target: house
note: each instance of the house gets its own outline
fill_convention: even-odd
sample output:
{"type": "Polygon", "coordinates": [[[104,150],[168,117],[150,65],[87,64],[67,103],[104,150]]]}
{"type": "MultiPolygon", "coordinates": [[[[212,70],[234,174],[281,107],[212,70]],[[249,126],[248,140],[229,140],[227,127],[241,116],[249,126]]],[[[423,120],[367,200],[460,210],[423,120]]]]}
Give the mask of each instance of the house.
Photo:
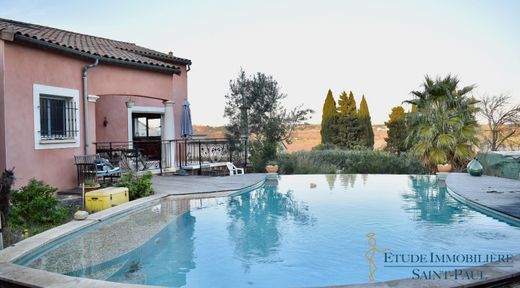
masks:
{"type": "Polygon", "coordinates": [[[124,142],[146,139],[170,140],[179,137],[182,103],[187,97],[187,73],[190,69],[190,60],[152,50],[130,43],[82,34],[44,26],[0,18],[0,169],[15,167],[16,187],[23,186],[31,178],[42,180],[61,189],[69,189],[77,186],[76,170],[74,164],[74,155],[95,154],[95,142],[119,141],[124,142]]]}

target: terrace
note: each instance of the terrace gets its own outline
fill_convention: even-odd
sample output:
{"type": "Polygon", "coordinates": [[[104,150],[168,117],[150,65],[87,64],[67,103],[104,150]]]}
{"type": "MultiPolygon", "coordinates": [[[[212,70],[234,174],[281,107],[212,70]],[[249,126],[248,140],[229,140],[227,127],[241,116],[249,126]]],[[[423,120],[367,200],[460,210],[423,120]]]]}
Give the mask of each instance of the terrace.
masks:
{"type": "Polygon", "coordinates": [[[135,171],[139,172],[150,171],[160,174],[177,172],[183,170],[192,175],[222,176],[228,174],[225,163],[230,162],[234,163],[238,166],[247,167],[247,157],[244,156],[244,143],[230,141],[229,139],[223,138],[207,138],[203,139],[186,139],[164,140],[131,141],[127,142],[95,142],[96,153],[107,159],[113,164],[119,166],[124,171],[135,171]]]}

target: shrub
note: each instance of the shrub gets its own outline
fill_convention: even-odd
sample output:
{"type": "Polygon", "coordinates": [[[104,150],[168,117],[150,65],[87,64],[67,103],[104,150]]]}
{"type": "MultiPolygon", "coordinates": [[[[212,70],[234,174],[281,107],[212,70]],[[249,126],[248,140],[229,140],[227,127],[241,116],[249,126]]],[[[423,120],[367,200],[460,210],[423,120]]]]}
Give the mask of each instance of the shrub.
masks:
{"type": "Polygon", "coordinates": [[[313,147],[312,150],[331,150],[340,149],[337,146],[331,143],[322,143],[318,145],[313,147]]]}
{"type": "Polygon", "coordinates": [[[152,180],[153,176],[151,172],[147,172],[143,175],[139,175],[132,171],[131,171],[122,175],[121,179],[117,182],[115,186],[120,187],[127,187],[129,191],[129,196],[130,200],[134,200],[139,198],[148,196],[153,195],[154,191],[152,187],[152,180]]]}
{"type": "Polygon", "coordinates": [[[290,154],[284,154],[279,156],[279,172],[282,174],[326,174],[335,173],[339,169],[341,173],[354,174],[423,174],[427,172],[426,167],[417,160],[407,158],[403,156],[398,156],[387,152],[364,150],[314,150],[312,151],[302,151],[290,154]]]}
{"type": "Polygon", "coordinates": [[[277,144],[272,142],[255,140],[251,142],[250,147],[251,159],[253,170],[256,172],[265,172],[265,168],[268,162],[275,160],[277,153],[277,144]]]}
{"type": "Polygon", "coordinates": [[[58,189],[35,179],[31,179],[28,184],[12,194],[12,207],[9,213],[10,217],[10,221],[13,226],[17,228],[28,229],[31,234],[36,234],[53,226],[61,224],[68,220],[69,217],[67,208],[60,207],[59,202],[53,195],[58,189]]]}

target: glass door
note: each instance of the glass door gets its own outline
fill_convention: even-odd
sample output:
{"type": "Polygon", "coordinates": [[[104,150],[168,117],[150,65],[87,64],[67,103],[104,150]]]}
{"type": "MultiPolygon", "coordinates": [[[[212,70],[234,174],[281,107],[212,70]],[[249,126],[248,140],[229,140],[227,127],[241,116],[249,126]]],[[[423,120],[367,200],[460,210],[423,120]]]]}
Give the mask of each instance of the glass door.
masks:
{"type": "Polygon", "coordinates": [[[147,157],[147,159],[154,160],[160,160],[161,148],[161,114],[147,113],[133,113],[132,116],[133,126],[132,132],[134,144],[134,148],[138,149],[141,154],[147,157]]]}

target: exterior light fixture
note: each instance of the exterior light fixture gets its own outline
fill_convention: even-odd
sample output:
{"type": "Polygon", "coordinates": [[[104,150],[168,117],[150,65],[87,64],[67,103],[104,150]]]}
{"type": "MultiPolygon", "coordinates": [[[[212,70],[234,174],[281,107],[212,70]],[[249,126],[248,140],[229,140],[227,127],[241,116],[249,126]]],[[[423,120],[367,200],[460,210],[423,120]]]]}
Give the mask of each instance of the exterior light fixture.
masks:
{"type": "Polygon", "coordinates": [[[133,108],[135,106],[135,102],[133,101],[131,97],[129,97],[127,101],[125,103],[127,108],[133,108]]]}

